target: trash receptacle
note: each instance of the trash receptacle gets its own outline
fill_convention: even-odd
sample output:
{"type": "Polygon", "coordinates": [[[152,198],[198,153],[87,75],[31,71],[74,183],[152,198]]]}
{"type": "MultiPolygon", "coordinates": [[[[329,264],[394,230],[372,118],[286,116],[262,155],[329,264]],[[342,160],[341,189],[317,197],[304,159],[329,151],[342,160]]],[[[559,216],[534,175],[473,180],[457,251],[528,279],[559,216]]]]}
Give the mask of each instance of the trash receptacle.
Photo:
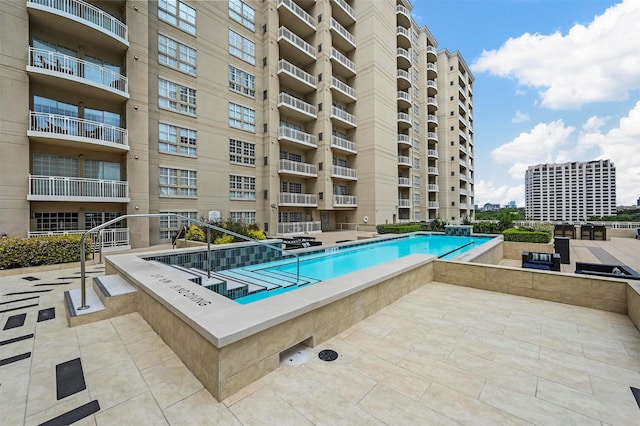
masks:
{"type": "Polygon", "coordinates": [[[562,264],[570,264],[570,257],[569,246],[570,238],[566,237],[554,237],[554,252],[560,254],[562,264]]]}

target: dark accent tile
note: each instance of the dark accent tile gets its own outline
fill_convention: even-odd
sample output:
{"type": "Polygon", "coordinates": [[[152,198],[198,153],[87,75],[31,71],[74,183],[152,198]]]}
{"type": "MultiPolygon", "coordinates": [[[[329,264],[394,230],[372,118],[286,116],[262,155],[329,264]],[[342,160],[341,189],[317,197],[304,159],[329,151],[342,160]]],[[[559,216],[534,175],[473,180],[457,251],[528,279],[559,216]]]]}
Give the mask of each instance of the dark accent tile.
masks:
{"type": "Polygon", "coordinates": [[[81,277],[75,276],[69,276],[65,277],[59,277],[56,279],[63,280],[74,279],[78,279],[81,277]]]}
{"type": "Polygon", "coordinates": [[[66,397],[74,394],[86,389],[86,386],[80,357],[72,360],[56,365],[56,382],[57,400],[60,400],[66,397]]]}
{"type": "Polygon", "coordinates": [[[73,283],[71,281],[67,281],[65,282],[47,283],[43,283],[35,284],[32,286],[50,286],[65,285],[73,283]]]}
{"type": "Polygon", "coordinates": [[[48,320],[55,319],[55,307],[50,307],[52,308],[48,308],[40,310],[39,309],[38,315],[37,322],[40,322],[48,320]]]}
{"type": "Polygon", "coordinates": [[[7,358],[0,360],[0,366],[2,366],[15,362],[29,358],[31,356],[31,352],[27,352],[22,354],[7,358]]]}
{"type": "Polygon", "coordinates": [[[28,277],[22,277],[22,279],[29,281],[33,281],[40,280],[39,278],[31,276],[26,276],[28,277]]]}
{"type": "Polygon", "coordinates": [[[3,310],[0,310],[0,314],[1,313],[9,312],[32,307],[38,306],[38,304],[30,304],[32,305],[27,305],[19,307],[11,308],[3,310]]]}
{"type": "Polygon", "coordinates": [[[6,330],[23,326],[25,322],[27,313],[21,313],[23,314],[14,315],[9,317],[6,322],[4,327],[3,330],[6,330]]]}
{"type": "Polygon", "coordinates": [[[34,290],[30,291],[16,292],[6,293],[5,296],[14,295],[32,294],[35,293],[43,293],[53,291],[53,289],[49,289],[45,290],[34,290]]]}
{"type": "Polygon", "coordinates": [[[97,400],[92,401],[74,409],[69,411],[46,422],[40,424],[39,426],[64,426],[69,425],[78,421],[93,414],[94,414],[100,410],[100,406],[97,400]]]}
{"type": "Polygon", "coordinates": [[[2,346],[20,341],[29,339],[34,337],[34,334],[30,334],[6,340],[3,341],[0,341],[0,346],[2,346]]]}
{"type": "Polygon", "coordinates": [[[39,298],[41,296],[33,296],[31,297],[30,297],[18,299],[2,302],[0,302],[0,305],[8,304],[16,302],[30,300],[39,298]]]}
{"type": "Polygon", "coordinates": [[[640,409],[640,389],[634,387],[630,387],[630,388],[635,399],[640,409]]]}

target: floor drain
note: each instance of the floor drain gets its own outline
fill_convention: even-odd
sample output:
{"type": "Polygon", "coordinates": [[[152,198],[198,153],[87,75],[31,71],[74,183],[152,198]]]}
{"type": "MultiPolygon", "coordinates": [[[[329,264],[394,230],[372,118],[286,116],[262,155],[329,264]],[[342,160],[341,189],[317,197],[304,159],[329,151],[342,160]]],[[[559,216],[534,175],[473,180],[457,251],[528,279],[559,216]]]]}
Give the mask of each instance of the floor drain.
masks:
{"type": "Polygon", "coordinates": [[[321,360],[326,361],[333,361],[337,359],[338,358],[338,354],[336,351],[329,349],[325,350],[320,351],[318,355],[321,360]]]}

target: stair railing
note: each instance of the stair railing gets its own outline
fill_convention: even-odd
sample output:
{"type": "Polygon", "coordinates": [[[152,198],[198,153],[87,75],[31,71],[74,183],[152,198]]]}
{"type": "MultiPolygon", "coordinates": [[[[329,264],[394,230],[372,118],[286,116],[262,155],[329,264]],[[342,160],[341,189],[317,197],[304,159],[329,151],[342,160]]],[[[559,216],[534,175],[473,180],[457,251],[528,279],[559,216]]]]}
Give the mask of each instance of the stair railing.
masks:
{"type": "Polygon", "coordinates": [[[207,252],[206,256],[208,277],[211,278],[211,264],[210,231],[211,229],[231,235],[237,238],[255,243],[261,244],[271,249],[278,251],[285,256],[294,256],[296,259],[296,285],[299,285],[300,267],[299,255],[285,250],[281,247],[277,247],[260,240],[256,240],[241,234],[236,233],[207,223],[174,213],[160,213],[158,214],[133,214],[123,215],[103,223],[84,232],[81,238],[80,243],[81,271],[81,306],[76,308],[78,310],[85,310],[91,307],[86,302],[86,253],[85,244],[87,236],[103,229],[113,224],[129,218],[134,218],[173,217],[180,219],[184,222],[196,224],[207,229],[207,252]]]}

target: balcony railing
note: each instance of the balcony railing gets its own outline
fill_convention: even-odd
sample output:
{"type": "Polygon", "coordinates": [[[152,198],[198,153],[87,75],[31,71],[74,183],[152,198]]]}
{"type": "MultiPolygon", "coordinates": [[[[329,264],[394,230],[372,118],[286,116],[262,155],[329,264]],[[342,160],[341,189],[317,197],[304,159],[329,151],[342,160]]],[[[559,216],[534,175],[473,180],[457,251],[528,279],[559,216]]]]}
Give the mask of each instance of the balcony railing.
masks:
{"type": "Polygon", "coordinates": [[[296,129],[290,127],[284,126],[279,126],[279,138],[283,138],[297,142],[303,144],[316,147],[317,145],[317,139],[314,135],[300,131],[296,129]]]}
{"type": "Polygon", "coordinates": [[[335,4],[339,5],[344,11],[346,13],[355,21],[356,20],[355,13],[354,9],[344,0],[333,0],[335,4]]]}
{"type": "Polygon", "coordinates": [[[401,5],[397,5],[396,8],[396,12],[404,15],[408,18],[406,19],[410,19],[410,14],[409,10],[405,7],[401,5]]]}
{"type": "Polygon", "coordinates": [[[438,105],[437,100],[435,97],[428,97],[427,99],[427,103],[428,105],[432,105],[436,106],[438,105]]]}
{"type": "Polygon", "coordinates": [[[350,179],[357,179],[357,174],[356,169],[345,167],[344,166],[332,165],[332,171],[331,175],[332,177],[336,177],[350,179]]]}
{"type": "Polygon", "coordinates": [[[402,144],[411,146],[412,144],[412,140],[410,136],[408,135],[402,134],[398,134],[398,139],[397,139],[399,144],[402,144]]]}
{"type": "Polygon", "coordinates": [[[401,100],[411,103],[411,96],[408,92],[399,90],[401,91],[397,91],[397,96],[398,100],[401,100]]]}
{"type": "Polygon", "coordinates": [[[398,199],[398,207],[401,208],[411,208],[412,206],[411,200],[409,199],[398,199]]]}
{"type": "Polygon", "coordinates": [[[335,206],[348,207],[357,207],[357,201],[355,196],[347,195],[333,195],[333,205],[335,206]]]}
{"type": "Polygon", "coordinates": [[[331,88],[334,88],[338,90],[355,100],[356,98],[356,93],[355,89],[333,76],[332,77],[331,84],[331,88]]]}
{"type": "Polygon", "coordinates": [[[411,82],[411,78],[409,72],[406,72],[408,71],[402,69],[398,69],[397,72],[397,77],[399,78],[403,78],[410,82],[411,82]]]}
{"type": "Polygon", "coordinates": [[[332,106],[331,113],[332,117],[335,117],[354,126],[356,126],[356,117],[353,115],[335,106],[332,106]]]}
{"type": "Polygon", "coordinates": [[[410,166],[412,165],[410,157],[406,156],[398,156],[398,164],[401,165],[410,166]]]}
{"type": "Polygon", "coordinates": [[[315,222],[278,222],[277,227],[277,233],[280,234],[309,233],[312,232],[317,232],[321,231],[321,221],[315,222]]]}
{"type": "Polygon", "coordinates": [[[280,27],[278,33],[278,40],[282,39],[286,39],[286,40],[300,49],[314,59],[316,59],[316,49],[308,43],[285,27],[280,27]]]}
{"type": "MultiPolygon", "coordinates": [[[[93,251],[96,252],[104,248],[130,246],[129,232],[129,228],[115,228],[111,229],[104,229],[98,232],[89,233],[89,238],[91,239],[93,251]]],[[[30,238],[47,236],[66,235],[82,235],[87,231],[83,230],[67,230],[65,231],[28,231],[28,237],[30,238]]]]}
{"type": "Polygon", "coordinates": [[[284,6],[315,30],[316,28],[316,23],[315,19],[293,1],[291,0],[278,0],[277,7],[284,6]]]}
{"type": "Polygon", "coordinates": [[[427,132],[427,137],[430,139],[438,141],[438,136],[436,132],[427,132]]]}
{"type": "Polygon", "coordinates": [[[126,25],[113,16],[98,8],[90,4],[80,0],[27,0],[28,6],[35,5],[54,10],[58,13],[77,21],[93,27],[119,40],[128,46],[128,29],[126,25]]]}
{"type": "Polygon", "coordinates": [[[466,155],[467,151],[464,145],[460,144],[459,145],[459,150],[464,153],[465,153],[466,155]]]}
{"type": "Polygon", "coordinates": [[[438,169],[437,167],[429,167],[427,168],[428,174],[437,175],[439,174],[438,169]]]}
{"type": "Polygon", "coordinates": [[[354,62],[350,60],[343,54],[339,51],[336,48],[332,47],[331,52],[331,58],[334,59],[342,65],[353,73],[355,74],[356,72],[356,67],[354,62]]]}
{"type": "Polygon", "coordinates": [[[409,187],[411,186],[410,179],[411,178],[403,177],[399,177],[398,180],[398,185],[400,186],[409,187]]]}
{"type": "Polygon", "coordinates": [[[438,158],[439,156],[438,151],[433,149],[429,149],[427,152],[428,157],[434,158],[438,158]]]}
{"type": "Polygon", "coordinates": [[[317,206],[317,195],[313,194],[291,193],[279,193],[279,204],[282,205],[307,206],[317,206]]]}
{"type": "Polygon", "coordinates": [[[317,166],[310,164],[301,162],[293,161],[286,159],[279,159],[279,172],[291,172],[304,175],[311,176],[317,176],[317,166]]]}
{"type": "Polygon", "coordinates": [[[129,202],[128,186],[128,182],[124,181],[70,177],[48,176],[41,176],[29,175],[29,192],[27,199],[31,201],[83,201],[106,202],[129,202]]]}
{"type": "Polygon", "coordinates": [[[460,136],[465,140],[467,140],[467,136],[466,132],[465,132],[461,130],[459,130],[459,136],[460,136]]]}
{"type": "Polygon", "coordinates": [[[330,28],[334,30],[339,34],[354,47],[356,47],[356,41],[354,36],[336,20],[332,17],[330,23],[330,28]]]}
{"type": "Polygon", "coordinates": [[[437,72],[437,65],[434,63],[427,63],[426,65],[426,69],[432,71],[437,72]]]}
{"type": "Polygon", "coordinates": [[[427,46],[426,51],[428,53],[432,53],[437,55],[437,51],[435,47],[433,46],[427,46]]]}
{"type": "Polygon", "coordinates": [[[405,60],[411,61],[409,52],[406,49],[402,48],[397,48],[397,56],[402,57],[407,59],[405,60]]]}
{"type": "Polygon", "coordinates": [[[29,66],[35,69],[39,72],[54,73],[61,77],[76,80],[114,92],[128,98],[128,78],[106,68],[90,62],[60,53],[32,47],[29,47],[29,66]]]}
{"type": "Polygon", "coordinates": [[[428,88],[432,88],[437,89],[437,82],[434,80],[427,80],[427,86],[428,88]]]}
{"type": "Polygon", "coordinates": [[[428,191],[431,192],[439,192],[439,185],[435,184],[429,184],[428,187],[428,191]]]}
{"type": "Polygon", "coordinates": [[[427,119],[429,122],[438,123],[438,120],[436,115],[430,114],[428,116],[427,114],[427,119]]]}
{"type": "Polygon", "coordinates": [[[466,189],[462,189],[462,187],[459,191],[460,196],[461,195],[465,195],[465,196],[467,195],[467,191],[466,189]]]}
{"type": "Polygon", "coordinates": [[[400,112],[401,113],[397,113],[397,120],[400,121],[405,121],[411,124],[411,120],[409,114],[400,112]]]}
{"type": "Polygon", "coordinates": [[[428,206],[431,210],[432,209],[436,208],[435,209],[439,208],[439,204],[440,203],[431,201],[429,203],[428,201],[428,206]]]}
{"type": "Polygon", "coordinates": [[[411,41],[411,37],[409,32],[406,28],[398,26],[396,34],[399,35],[401,35],[407,38],[407,40],[411,41]]]}
{"type": "Polygon", "coordinates": [[[278,63],[278,73],[283,72],[292,76],[315,88],[316,88],[316,78],[312,75],[306,72],[298,67],[283,59],[280,59],[278,63]]]}
{"type": "Polygon", "coordinates": [[[347,139],[335,135],[331,135],[331,147],[338,148],[347,151],[355,153],[357,152],[357,147],[356,143],[347,139]]]}
{"type": "Polygon", "coordinates": [[[281,91],[278,98],[278,106],[285,105],[316,118],[316,107],[302,100],[281,91]]]}
{"type": "Polygon", "coordinates": [[[35,112],[31,111],[29,114],[29,134],[35,136],[52,137],[70,139],[83,139],[89,142],[106,143],[113,144],[122,149],[129,149],[128,144],[128,130],[103,123],[83,119],[79,118],[53,114],[35,112]]]}
{"type": "Polygon", "coordinates": [[[465,203],[460,203],[459,206],[460,209],[467,209],[467,204],[465,203]]]}

